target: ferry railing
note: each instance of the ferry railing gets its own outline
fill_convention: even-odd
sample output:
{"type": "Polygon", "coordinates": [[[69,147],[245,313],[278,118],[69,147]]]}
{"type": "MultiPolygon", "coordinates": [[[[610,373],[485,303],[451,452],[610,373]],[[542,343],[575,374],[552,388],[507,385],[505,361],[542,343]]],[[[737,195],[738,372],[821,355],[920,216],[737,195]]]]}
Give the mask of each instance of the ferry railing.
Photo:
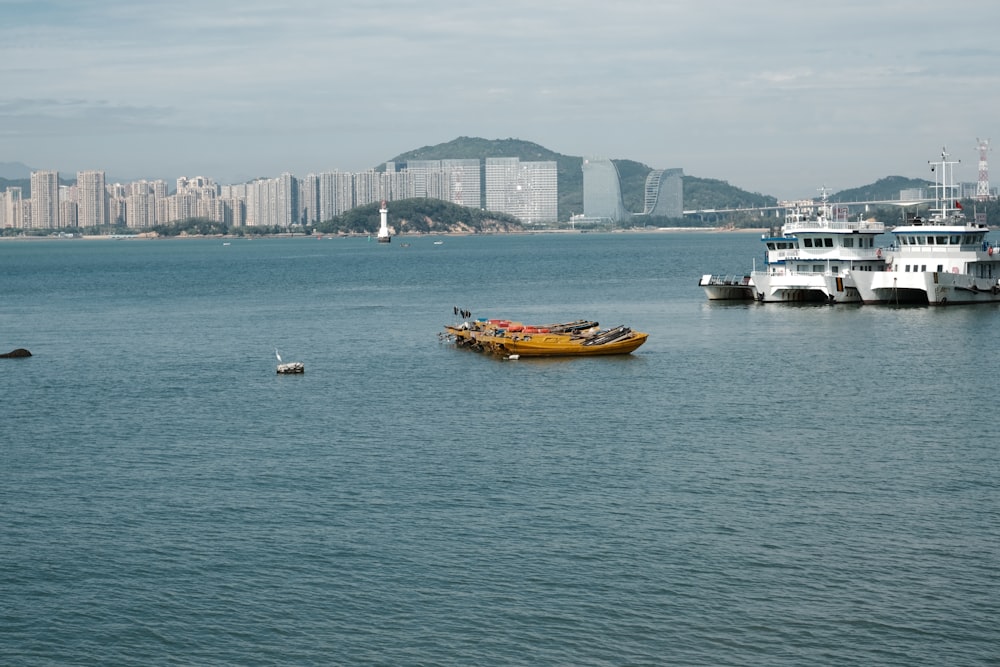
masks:
{"type": "Polygon", "coordinates": [[[710,276],[707,283],[703,282],[702,284],[710,285],[731,286],[745,286],[749,285],[750,275],[746,274],[741,275],[714,275],[710,276]]]}
{"type": "Polygon", "coordinates": [[[884,223],[876,221],[845,221],[823,220],[805,220],[801,221],[789,221],[784,224],[784,228],[786,232],[813,230],[852,231],[875,233],[882,233],[886,230],[884,223]]]}
{"type": "Polygon", "coordinates": [[[848,249],[840,248],[811,248],[807,249],[784,249],[768,250],[768,263],[792,260],[813,261],[830,261],[843,262],[881,259],[884,252],[882,248],[852,248],[848,249]],[[834,251],[838,251],[839,257],[831,258],[824,256],[834,251]]]}

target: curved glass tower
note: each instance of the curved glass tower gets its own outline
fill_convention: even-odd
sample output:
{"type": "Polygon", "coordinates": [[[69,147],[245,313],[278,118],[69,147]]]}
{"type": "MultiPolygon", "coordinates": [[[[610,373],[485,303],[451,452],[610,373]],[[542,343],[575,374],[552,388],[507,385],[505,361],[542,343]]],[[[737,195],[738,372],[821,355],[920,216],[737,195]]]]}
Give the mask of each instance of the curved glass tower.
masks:
{"type": "Polygon", "coordinates": [[[626,219],[629,214],[625,209],[621,194],[619,171],[611,160],[606,158],[584,158],[582,165],[583,175],[584,215],[588,218],[611,220],[613,222],[620,222],[626,219]]]}
{"type": "Polygon", "coordinates": [[[679,168],[669,169],[654,169],[648,174],[645,185],[643,211],[634,213],[627,211],[622,198],[619,172],[611,159],[590,157],[583,160],[582,166],[584,181],[583,185],[584,213],[585,218],[595,220],[607,220],[615,223],[625,221],[634,216],[654,216],[672,218],[680,218],[683,214],[683,170],[679,168]]]}

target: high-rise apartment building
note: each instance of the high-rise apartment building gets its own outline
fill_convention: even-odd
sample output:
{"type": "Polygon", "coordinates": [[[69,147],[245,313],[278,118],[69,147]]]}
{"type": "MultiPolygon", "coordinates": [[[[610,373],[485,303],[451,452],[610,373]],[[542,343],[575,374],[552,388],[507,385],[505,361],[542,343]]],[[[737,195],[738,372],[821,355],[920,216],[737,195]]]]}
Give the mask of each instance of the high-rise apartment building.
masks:
{"type": "Polygon", "coordinates": [[[354,206],[358,207],[377,202],[389,198],[384,191],[381,174],[372,169],[354,174],[354,189],[355,199],[354,206]]]}
{"type": "Polygon", "coordinates": [[[332,171],[319,174],[319,221],[324,222],[344,213],[355,206],[354,187],[354,174],[347,172],[332,171]]]}
{"type": "Polygon", "coordinates": [[[441,160],[414,160],[406,162],[404,172],[412,190],[404,196],[411,197],[426,197],[440,199],[459,205],[477,209],[482,206],[481,183],[481,162],[477,159],[443,159],[441,160]]]}
{"type": "Polygon", "coordinates": [[[276,178],[277,216],[277,225],[287,227],[299,223],[299,187],[298,178],[287,172],[276,178]]]}
{"type": "Polygon", "coordinates": [[[22,200],[22,191],[21,187],[15,186],[8,186],[6,192],[0,194],[0,228],[12,228],[19,229],[23,227],[23,211],[24,203],[22,200]]]}
{"type": "Polygon", "coordinates": [[[30,174],[31,199],[31,228],[52,229],[59,227],[59,184],[58,171],[37,171],[30,174]]]}
{"type": "Polygon", "coordinates": [[[78,226],[86,228],[99,226],[108,224],[109,220],[108,213],[108,199],[105,181],[105,171],[83,171],[77,173],[77,212],[78,226]]]}
{"type": "Polygon", "coordinates": [[[491,211],[509,214],[528,224],[557,221],[558,217],[558,173],[556,161],[522,162],[517,158],[486,158],[486,208],[491,211]]]}
{"type": "Polygon", "coordinates": [[[441,170],[445,177],[447,184],[447,189],[443,198],[455,204],[478,209],[482,207],[482,192],[481,163],[479,159],[442,159],[441,164],[441,170]]]}
{"type": "Polygon", "coordinates": [[[318,220],[319,210],[319,176],[311,173],[299,179],[298,217],[301,223],[305,225],[315,224],[318,220]]]}

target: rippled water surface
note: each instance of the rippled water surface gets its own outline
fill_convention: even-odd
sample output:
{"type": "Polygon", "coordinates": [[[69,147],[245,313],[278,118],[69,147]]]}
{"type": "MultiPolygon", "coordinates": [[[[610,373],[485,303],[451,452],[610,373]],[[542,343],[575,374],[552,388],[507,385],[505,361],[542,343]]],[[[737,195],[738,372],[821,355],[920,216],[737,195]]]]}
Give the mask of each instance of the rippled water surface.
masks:
{"type": "Polygon", "coordinates": [[[931,309],[707,303],[696,281],[702,273],[748,270],[761,242],[750,234],[657,233],[460,237],[380,245],[357,239],[2,242],[0,250],[0,351],[26,346],[34,357],[0,361],[0,663],[14,665],[282,664],[499,665],[996,664],[1000,651],[1000,449],[994,408],[1000,364],[995,348],[1000,309],[988,306],[931,309]],[[482,315],[546,322],[589,318],[650,332],[649,342],[627,358],[500,361],[443,344],[436,336],[457,305],[482,315]],[[275,375],[275,347],[286,361],[305,362],[304,376],[275,375]]]}

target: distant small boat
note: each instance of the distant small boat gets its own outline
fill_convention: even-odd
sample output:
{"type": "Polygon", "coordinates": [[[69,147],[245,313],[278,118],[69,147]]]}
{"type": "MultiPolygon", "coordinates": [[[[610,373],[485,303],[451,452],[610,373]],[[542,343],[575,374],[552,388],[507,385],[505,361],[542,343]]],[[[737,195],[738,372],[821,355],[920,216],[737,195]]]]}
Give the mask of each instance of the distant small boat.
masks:
{"type": "Polygon", "coordinates": [[[441,245],[445,242],[441,241],[434,241],[433,244],[436,245],[441,245]]]}
{"type": "Polygon", "coordinates": [[[225,242],[224,241],[223,246],[228,246],[232,244],[229,242],[225,242]]]}

